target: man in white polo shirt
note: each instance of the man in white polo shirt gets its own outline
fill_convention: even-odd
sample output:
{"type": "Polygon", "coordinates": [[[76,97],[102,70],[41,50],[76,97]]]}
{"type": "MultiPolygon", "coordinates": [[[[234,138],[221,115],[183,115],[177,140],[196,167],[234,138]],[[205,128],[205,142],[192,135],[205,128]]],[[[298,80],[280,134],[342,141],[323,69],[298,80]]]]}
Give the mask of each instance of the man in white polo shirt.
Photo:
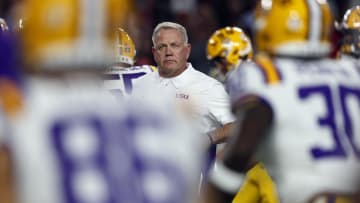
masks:
{"type": "Polygon", "coordinates": [[[153,95],[169,93],[181,104],[189,104],[194,121],[198,124],[201,135],[211,147],[209,155],[209,162],[206,166],[210,166],[215,156],[216,150],[215,145],[224,142],[235,119],[230,110],[230,104],[228,95],[220,82],[213,78],[197,70],[187,61],[191,50],[191,46],[188,42],[188,38],[186,30],[183,26],[172,22],[162,22],[155,27],[152,37],[153,45],[152,52],[157,65],[158,71],[150,73],[138,79],[134,82],[133,95],[142,94],[143,91],[153,91],[153,95]]]}

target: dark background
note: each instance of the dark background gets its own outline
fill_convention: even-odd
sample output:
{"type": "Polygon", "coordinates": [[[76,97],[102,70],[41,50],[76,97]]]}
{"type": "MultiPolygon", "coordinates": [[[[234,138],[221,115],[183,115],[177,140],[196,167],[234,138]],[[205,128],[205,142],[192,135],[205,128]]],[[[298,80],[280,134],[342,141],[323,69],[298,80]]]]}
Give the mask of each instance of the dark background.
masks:
{"type": "MultiPolygon", "coordinates": [[[[184,25],[188,32],[189,40],[192,45],[192,50],[190,60],[195,68],[207,74],[211,67],[205,56],[205,50],[207,41],[210,35],[217,29],[227,26],[240,26],[247,34],[251,36],[252,11],[256,2],[255,0],[133,0],[132,2],[136,11],[135,19],[128,28],[127,31],[134,40],[137,51],[136,62],[138,65],[145,64],[151,64],[155,65],[152,57],[151,48],[152,47],[151,36],[153,29],[157,23],[164,21],[174,21],[184,25]]],[[[356,4],[360,4],[360,0],[328,0],[332,8],[335,19],[340,21],[345,11],[356,4]]],[[[12,6],[22,0],[0,0],[0,17],[4,18],[8,18],[12,6]]],[[[334,44],[337,39],[335,35],[334,44]]],[[[129,16],[129,18],[134,18],[134,16],[129,16]]]]}

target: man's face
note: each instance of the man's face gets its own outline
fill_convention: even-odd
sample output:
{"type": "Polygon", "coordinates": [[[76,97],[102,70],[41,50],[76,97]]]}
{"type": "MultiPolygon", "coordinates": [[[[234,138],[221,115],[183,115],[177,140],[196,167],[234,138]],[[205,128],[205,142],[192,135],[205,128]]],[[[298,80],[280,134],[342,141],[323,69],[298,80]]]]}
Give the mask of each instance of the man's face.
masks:
{"type": "Polygon", "coordinates": [[[190,44],[185,44],[182,35],[178,30],[169,28],[171,29],[161,29],[157,34],[155,38],[155,46],[152,50],[154,58],[159,68],[159,72],[160,76],[169,78],[174,77],[182,73],[186,69],[186,65],[188,57],[189,57],[191,48],[190,44]]]}

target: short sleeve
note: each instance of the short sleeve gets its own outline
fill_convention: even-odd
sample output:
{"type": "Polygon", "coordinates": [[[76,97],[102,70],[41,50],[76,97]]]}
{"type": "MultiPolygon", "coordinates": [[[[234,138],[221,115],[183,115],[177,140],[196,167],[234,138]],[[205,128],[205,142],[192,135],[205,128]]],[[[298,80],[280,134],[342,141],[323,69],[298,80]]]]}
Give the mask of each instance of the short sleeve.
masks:
{"type": "Polygon", "coordinates": [[[208,101],[208,108],[212,116],[214,116],[219,123],[223,125],[231,122],[235,121],[235,117],[232,113],[231,111],[231,107],[230,98],[225,89],[222,83],[215,83],[211,89],[210,87],[210,97],[208,101]]]}

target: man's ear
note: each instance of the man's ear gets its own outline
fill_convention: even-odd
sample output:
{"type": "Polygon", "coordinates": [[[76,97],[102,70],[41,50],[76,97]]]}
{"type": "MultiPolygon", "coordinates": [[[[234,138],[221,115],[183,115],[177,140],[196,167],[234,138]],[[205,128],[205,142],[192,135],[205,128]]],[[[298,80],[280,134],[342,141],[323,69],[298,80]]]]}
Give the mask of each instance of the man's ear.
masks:
{"type": "Polygon", "coordinates": [[[187,59],[190,57],[191,49],[191,44],[188,43],[186,46],[188,50],[187,59]]]}

